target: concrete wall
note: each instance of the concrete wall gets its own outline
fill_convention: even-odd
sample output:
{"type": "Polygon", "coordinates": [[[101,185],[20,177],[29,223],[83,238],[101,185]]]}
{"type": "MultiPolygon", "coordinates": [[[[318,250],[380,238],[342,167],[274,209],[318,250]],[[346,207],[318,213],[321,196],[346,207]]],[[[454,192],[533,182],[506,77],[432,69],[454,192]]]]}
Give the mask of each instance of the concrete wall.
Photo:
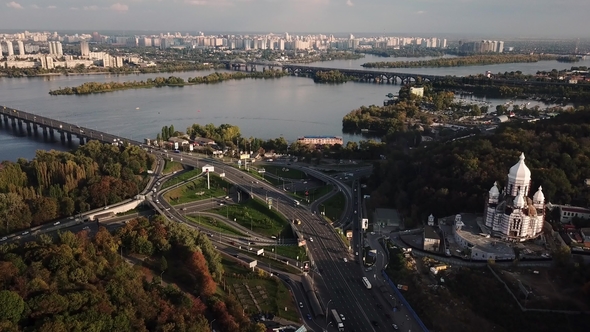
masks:
{"type": "Polygon", "coordinates": [[[127,203],[121,205],[110,207],[109,209],[96,212],[92,214],[87,215],[87,217],[91,219],[89,220],[94,220],[95,216],[109,212],[112,212],[116,214],[126,212],[130,210],[134,209],[144,202],[144,200],[139,199],[141,200],[133,200],[127,203]]]}

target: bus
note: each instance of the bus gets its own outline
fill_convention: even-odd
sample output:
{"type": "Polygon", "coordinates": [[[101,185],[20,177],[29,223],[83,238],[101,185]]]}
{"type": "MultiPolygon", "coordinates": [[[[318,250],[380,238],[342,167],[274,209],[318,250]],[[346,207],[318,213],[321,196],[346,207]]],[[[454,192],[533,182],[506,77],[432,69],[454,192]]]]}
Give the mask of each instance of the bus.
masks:
{"type": "Polygon", "coordinates": [[[340,316],[339,315],[335,309],[333,309],[331,310],[332,316],[333,318],[337,328],[338,328],[338,331],[344,331],[344,326],[340,316]]]}
{"type": "Polygon", "coordinates": [[[371,289],[372,287],[367,277],[363,277],[362,280],[363,283],[367,289],[371,289]]]}

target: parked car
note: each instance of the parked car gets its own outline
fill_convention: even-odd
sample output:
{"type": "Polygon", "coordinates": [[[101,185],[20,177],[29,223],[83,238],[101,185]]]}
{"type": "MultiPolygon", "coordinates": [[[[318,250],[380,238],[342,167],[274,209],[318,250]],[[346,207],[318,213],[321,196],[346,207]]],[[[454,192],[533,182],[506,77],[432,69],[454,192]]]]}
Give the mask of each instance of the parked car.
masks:
{"type": "Polygon", "coordinates": [[[312,320],[312,317],[308,312],[306,316],[308,320],[312,320]]]}

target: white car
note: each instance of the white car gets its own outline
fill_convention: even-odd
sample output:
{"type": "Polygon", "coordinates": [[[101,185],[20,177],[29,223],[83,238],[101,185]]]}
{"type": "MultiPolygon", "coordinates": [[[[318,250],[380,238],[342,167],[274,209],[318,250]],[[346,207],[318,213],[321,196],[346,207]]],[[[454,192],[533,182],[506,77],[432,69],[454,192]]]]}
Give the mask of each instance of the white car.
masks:
{"type": "Polygon", "coordinates": [[[7,237],[2,237],[0,240],[1,241],[6,241],[7,239],[7,237]]]}
{"type": "Polygon", "coordinates": [[[346,257],[344,258],[343,259],[345,263],[349,261],[348,260],[346,257]]]}
{"type": "Polygon", "coordinates": [[[313,238],[311,236],[309,239],[310,242],[313,242],[313,238]]]}
{"type": "Polygon", "coordinates": [[[345,316],[343,314],[339,314],[341,318],[342,321],[345,321],[345,316]]]}
{"type": "Polygon", "coordinates": [[[303,303],[301,302],[299,302],[299,307],[302,308],[303,308],[303,303]]]}
{"type": "Polygon", "coordinates": [[[59,225],[60,224],[59,220],[58,222],[55,222],[54,225],[59,225]]]}
{"type": "Polygon", "coordinates": [[[29,231],[25,231],[20,235],[28,235],[30,232],[29,231]]]}
{"type": "Polygon", "coordinates": [[[91,228],[89,226],[85,226],[83,229],[83,230],[87,230],[91,228]]]}
{"type": "Polygon", "coordinates": [[[103,210],[108,210],[109,208],[109,206],[106,206],[106,208],[105,206],[103,210]]]}

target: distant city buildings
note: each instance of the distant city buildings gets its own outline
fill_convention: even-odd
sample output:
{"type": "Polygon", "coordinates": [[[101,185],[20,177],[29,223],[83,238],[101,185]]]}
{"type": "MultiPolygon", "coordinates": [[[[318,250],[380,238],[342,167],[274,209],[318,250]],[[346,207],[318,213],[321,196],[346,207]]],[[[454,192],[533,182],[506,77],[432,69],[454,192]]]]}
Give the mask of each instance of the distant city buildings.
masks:
{"type": "Polygon", "coordinates": [[[342,145],[343,141],[342,137],[334,136],[305,136],[297,139],[297,142],[299,142],[303,144],[318,145],[333,145],[338,144],[342,145]]]}
{"type": "Polygon", "coordinates": [[[465,42],[460,44],[460,50],[465,52],[482,53],[503,53],[504,49],[504,42],[500,41],[482,40],[483,41],[465,42]]]}

